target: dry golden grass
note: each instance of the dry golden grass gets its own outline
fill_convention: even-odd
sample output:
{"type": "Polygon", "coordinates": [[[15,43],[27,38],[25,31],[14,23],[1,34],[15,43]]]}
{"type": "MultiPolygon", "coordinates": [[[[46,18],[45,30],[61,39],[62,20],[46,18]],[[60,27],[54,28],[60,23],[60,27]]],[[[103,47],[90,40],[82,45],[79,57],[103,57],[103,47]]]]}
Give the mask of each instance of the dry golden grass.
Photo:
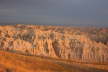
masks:
{"type": "Polygon", "coordinates": [[[108,65],[100,65],[86,64],[82,64],[71,62],[73,63],[68,63],[67,61],[63,61],[58,59],[52,59],[44,58],[40,57],[30,56],[21,55],[13,53],[2,51],[0,51],[0,72],[108,72],[108,65]]]}

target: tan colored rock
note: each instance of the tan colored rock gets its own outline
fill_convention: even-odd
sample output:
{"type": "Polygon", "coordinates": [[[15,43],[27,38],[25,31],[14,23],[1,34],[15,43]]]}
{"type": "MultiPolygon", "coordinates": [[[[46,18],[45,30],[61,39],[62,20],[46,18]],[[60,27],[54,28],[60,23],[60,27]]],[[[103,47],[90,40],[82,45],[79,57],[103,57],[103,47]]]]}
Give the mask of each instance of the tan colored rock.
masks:
{"type": "Polygon", "coordinates": [[[50,57],[66,59],[80,61],[85,62],[89,62],[94,63],[92,62],[107,63],[108,61],[108,46],[100,42],[100,43],[97,42],[92,40],[85,34],[81,32],[77,29],[73,29],[62,27],[41,26],[23,25],[18,25],[14,26],[0,26],[0,49],[9,50],[15,52],[20,52],[25,54],[34,55],[46,56],[50,57]],[[76,30],[76,34],[75,32],[76,30]]]}

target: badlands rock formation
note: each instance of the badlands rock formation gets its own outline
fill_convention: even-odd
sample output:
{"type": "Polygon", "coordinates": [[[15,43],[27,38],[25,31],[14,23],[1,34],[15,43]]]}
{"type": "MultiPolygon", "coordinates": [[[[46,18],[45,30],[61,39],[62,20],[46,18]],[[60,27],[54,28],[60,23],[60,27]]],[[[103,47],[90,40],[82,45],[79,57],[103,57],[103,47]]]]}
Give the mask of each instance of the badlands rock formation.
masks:
{"type": "Polygon", "coordinates": [[[91,30],[84,28],[81,29],[77,28],[53,26],[44,26],[26,25],[22,25],[18,24],[20,25],[15,25],[11,26],[8,25],[4,26],[0,26],[0,48],[1,50],[5,50],[13,52],[17,52],[31,55],[35,55],[51,57],[56,58],[66,59],[78,61],[92,63],[96,62],[97,63],[108,63],[108,39],[108,35],[107,33],[108,29],[97,29],[93,28],[93,31],[91,28],[91,30]],[[95,37],[100,36],[97,38],[95,37]],[[93,32],[96,31],[98,32],[93,32]],[[103,34],[98,34],[101,33],[103,34]],[[87,30],[89,31],[86,31],[87,30]],[[104,36],[101,36],[102,35],[104,36]]]}

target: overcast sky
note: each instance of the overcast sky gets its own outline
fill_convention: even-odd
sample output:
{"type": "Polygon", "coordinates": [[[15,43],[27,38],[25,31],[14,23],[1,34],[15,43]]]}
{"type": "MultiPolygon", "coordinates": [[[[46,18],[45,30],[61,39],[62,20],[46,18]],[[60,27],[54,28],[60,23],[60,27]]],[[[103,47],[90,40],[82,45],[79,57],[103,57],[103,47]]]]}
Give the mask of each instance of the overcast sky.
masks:
{"type": "Polygon", "coordinates": [[[0,0],[0,24],[7,23],[16,23],[35,24],[69,24],[91,24],[98,25],[102,24],[107,25],[108,23],[108,0],[0,0]]]}

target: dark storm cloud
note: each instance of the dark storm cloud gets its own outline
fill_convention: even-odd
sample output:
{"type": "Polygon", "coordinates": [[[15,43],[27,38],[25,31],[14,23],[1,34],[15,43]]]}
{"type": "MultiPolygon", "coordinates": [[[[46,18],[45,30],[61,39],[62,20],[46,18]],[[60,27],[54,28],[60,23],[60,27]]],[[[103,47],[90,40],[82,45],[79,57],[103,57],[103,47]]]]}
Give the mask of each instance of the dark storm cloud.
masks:
{"type": "Polygon", "coordinates": [[[36,23],[43,24],[106,24],[107,26],[108,22],[108,0],[0,0],[0,21],[1,23],[6,22],[4,23],[8,22],[19,23],[31,23],[38,24],[36,23]]]}

